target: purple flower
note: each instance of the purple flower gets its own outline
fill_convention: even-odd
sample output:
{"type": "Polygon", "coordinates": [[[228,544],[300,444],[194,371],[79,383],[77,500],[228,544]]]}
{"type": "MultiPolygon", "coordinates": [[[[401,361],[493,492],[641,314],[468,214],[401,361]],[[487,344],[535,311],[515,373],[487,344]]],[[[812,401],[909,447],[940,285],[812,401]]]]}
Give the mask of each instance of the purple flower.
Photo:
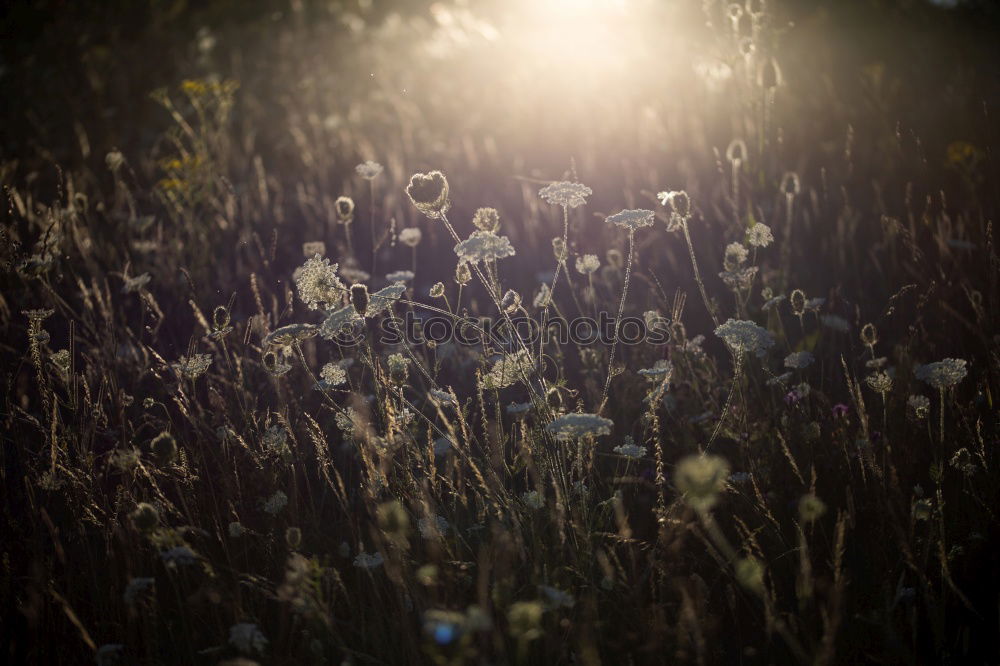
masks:
{"type": "Polygon", "coordinates": [[[787,405],[793,405],[798,403],[801,397],[799,393],[795,389],[792,389],[784,396],[784,400],[787,405]]]}
{"type": "Polygon", "coordinates": [[[837,403],[832,407],[831,411],[834,418],[838,418],[846,416],[849,411],[849,406],[843,403],[837,403]]]}

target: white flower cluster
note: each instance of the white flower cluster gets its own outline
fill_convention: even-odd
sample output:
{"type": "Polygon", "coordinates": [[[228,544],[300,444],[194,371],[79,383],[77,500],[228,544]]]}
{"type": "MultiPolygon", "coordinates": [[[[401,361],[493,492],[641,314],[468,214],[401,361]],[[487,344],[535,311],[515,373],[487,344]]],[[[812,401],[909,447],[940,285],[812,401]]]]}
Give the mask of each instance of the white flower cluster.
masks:
{"type": "Polygon", "coordinates": [[[655,214],[653,211],[644,209],[631,209],[629,210],[623,210],[606,218],[607,222],[627,229],[630,231],[634,231],[640,228],[652,226],[655,220],[655,214]]]}
{"type": "Polygon", "coordinates": [[[207,371],[212,362],[212,357],[208,354],[194,354],[190,356],[181,356],[173,366],[183,377],[191,379],[196,379],[207,371]]]}
{"type": "Polygon", "coordinates": [[[613,424],[611,420],[592,413],[570,413],[558,417],[546,426],[546,431],[560,441],[571,441],[589,436],[593,437],[610,434],[613,424]]]}
{"type": "Polygon", "coordinates": [[[564,181],[558,181],[550,184],[542,188],[539,192],[539,196],[551,204],[558,205],[568,208],[573,208],[582,205],[586,203],[586,197],[592,194],[592,190],[588,187],[580,183],[564,181]]]}
{"type": "Polygon", "coordinates": [[[337,275],[338,264],[330,264],[329,260],[317,254],[305,262],[295,273],[293,277],[301,300],[311,309],[315,310],[320,308],[327,309],[340,305],[346,292],[346,288],[337,275]]]}
{"type": "Polygon", "coordinates": [[[505,388],[530,376],[535,368],[535,360],[529,351],[523,349],[514,353],[503,356],[500,360],[496,361],[489,372],[483,379],[483,383],[486,388],[493,389],[505,388]]]}
{"type": "Polygon", "coordinates": [[[328,387],[337,386],[345,383],[347,379],[347,375],[344,369],[340,365],[332,363],[327,363],[322,368],[320,372],[321,380],[324,388],[328,387]]]}
{"type": "Polygon", "coordinates": [[[964,359],[946,358],[940,361],[919,366],[915,372],[916,378],[939,390],[949,388],[959,383],[967,374],[967,363],[964,359]]]}
{"type": "Polygon", "coordinates": [[[748,352],[762,358],[775,343],[774,337],[765,329],[751,321],[730,319],[715,329],[715,334],[723,340],[735,353],[748,352]]]}
{"type": "Polygon", "coordinates": [[[786,368],[797,369],[803,369],[813,364],[815,360],[814,355],[808,351],[800,351],[789,354],[784,360],[784,365],[786,368]]]}
{"type": "Polygon", "coordinates": [[[762,223],[756,223],[746,231],[746,241],[750,246],[758,248],[764,248],[770,245],[775,240],[770,227],[762,223]]]}
{"type": "Polygon", "coordinates": [[[640,458],[646,455],[647,451],[646,447],[635,444],[633,438],[627,435],[623,444],[615,447],[613,451],[624,457],[634,459],[640,458]]]}
{"type": "Polygon", "coordinates": [[[484,261],[492,261],[516,255],[515,250],[506,236],[498,236],[492,232],[477,230],[471,234],[469,238],[460,242],[455,246],[454,250],[461,263],[477,264],[484,261]]]}
{"type": "Polygon", "coordinates": [[[363,163],[356,166],[355,171],[358,175],[367,180],[373,180],[383,172],[383,166],[377,162],[370,160],[368,160],[363,163]]]}
{"type": "Polygon", "coordinates": [[[370,554],[363,552],[358,554],[355,558],[353,563],[355,567],[366,569],[374,569],[380,567],[384,562],[384,557],[380,552],[376,551],[374,554],[370,554]]]}

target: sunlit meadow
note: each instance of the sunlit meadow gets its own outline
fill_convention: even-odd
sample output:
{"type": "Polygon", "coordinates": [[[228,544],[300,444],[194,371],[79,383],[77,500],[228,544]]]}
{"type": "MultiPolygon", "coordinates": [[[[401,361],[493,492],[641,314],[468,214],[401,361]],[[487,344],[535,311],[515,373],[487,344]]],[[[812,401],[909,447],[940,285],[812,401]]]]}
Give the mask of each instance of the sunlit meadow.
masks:
{"type": "Polygon", "coordinates": [[[0,438],[0,662],[16,664],[711,664],[996,663],[1000,656],[1000,481],[997,420],[1000,266],[992,227],[997,210],[998,11],[988,2],[711,0],[167,1],[81,3],[13,2],[3,12],[0,258],[0,361],[4,381],[0,438]]]}

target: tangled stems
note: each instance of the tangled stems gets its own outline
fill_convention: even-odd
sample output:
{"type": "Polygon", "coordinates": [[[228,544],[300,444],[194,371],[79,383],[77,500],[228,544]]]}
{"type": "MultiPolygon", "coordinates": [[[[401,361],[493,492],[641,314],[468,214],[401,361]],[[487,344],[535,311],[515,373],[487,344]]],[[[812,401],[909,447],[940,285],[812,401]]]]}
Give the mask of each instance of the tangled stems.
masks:
{"type": "Polygon", "coordinates": [[[714,309],[711,304],[706,291],[698,266],[688,225],[688,218],[685,217],[681,225],[684,233],[697,285],[707,310],[711,317],[715,327],[719,327],[719,322],[714,309]]]}
{"type": "Polygon", "coordinates": [[[614,334],[609,359],[607,375],[600,404],[597,413],[601,413],[606,404],[610,385],[613,374],[613,366],[618,339],[618,330],[623,313],[630,279],[634,245],[634,230],[629,229],[629,250],[628,254],[622,295],[614,327],[614,334]]]}

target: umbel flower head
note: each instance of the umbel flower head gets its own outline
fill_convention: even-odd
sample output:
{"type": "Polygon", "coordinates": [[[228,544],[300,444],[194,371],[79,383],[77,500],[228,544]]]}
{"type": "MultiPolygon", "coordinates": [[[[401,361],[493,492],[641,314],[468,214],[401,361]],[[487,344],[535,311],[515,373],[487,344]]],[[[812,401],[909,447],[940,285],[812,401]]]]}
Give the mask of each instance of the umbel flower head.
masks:
{"type": "Polygon", "coordinates": [[[586,197],[592,194],[592,190],[588,187],[580,183],[565,181],[556,181],[542,188],[539,192],[539,196],[550,204],[562,206],[566,208],[573,208],[582,205],[586,203],[586,197]]]}
{"type": "Polygon", "coordinates": [[[715,334],[723,340],[734,353],[750,352],[762,358],[776,342],[770,332],[751,321],[730,319],[715,329],[715,334]]]}
{"type": "Polygon", "coordinates": [[[409,247],[416,247],[422,239],[422,233],[420,229],[416,227],[408,227],[400,230],[398,237],[399,242],[409,247]]]}
{"type": "Polygon", "coordinates": [[[652,226],[655,220],[655,214],[653,211],[644,209],[633,209],[629,210],[623,210],[606,218],[607,222],[627,229],[631,232],[644,227],[652,226]]]}
{"type": "Polygon", "coordinates": [[[457,244],[454,249],[461,263],[477,264],[480,262],[500,259],[516,255],[515,250],[506,236],[500,236],[488,231],[479,230],[472,233],[469,238],[457,244]]]}
{"type": "Polygon", "coordinates": [[[499,213],[496,208],[480,208],[475,211],[473,218],[473,225],[478,229],[483,231],[494,232],[498,231],[500,227],[499,213]]]}
{"type": "Polygon", "coordinates": [[[263,340],[264,346],[272,346],[287,347],[291,346],[296,342],[308,339],[316,335],[318,331],[316,325],[305,323],[293,323],[279,328],[266,335],[263,340]]]}
{"type": "Polygon", "coordinates": [[[190,357],[182,355],[174,365],[175,370],[185,378],[196,379],[206,372],[212,361],[212,357],[208,354],[192,354],[190,357]]]}
{"type": "Polygon", "coordinates": [[[729,464],[722,458],[717,456],[704,454],[685,458],[678,463],[675,473],[674,481],[678,489],[684,496],[684,501],[697,510],[706,510],[712,507],[716,502],[720,493],[724,490],[729,474],[729,464]]]}
{"type": "Polygon", "coordinates": [[[600,259],[595,255],[591,254],[587,254],[576,258],[575,268],[580,274],[587,275],[593,274],[595,272],[600,268],[600,259]]]}
{"type": "Polygon", "coordinates": [[[355,171],[358,175],[367,180],[373,180],[383,172],[383,166],[377,162],[370,160],[368,160],[363,163],[356,166],[355,171]]]}
{"type": "Polygon", "coordinates": [[[412,176],[405,190],[411,201],[417,209],[432,219],[437,219],[449,209],[450,205],[448,181],[442,172],[436,170],[425,174],[417,173],[412,176]]]}
{"type": "Polygon", "coordinates": [[[327,309],[340,305],[347,290],[337,275],[338,264],[330,264],[328,259],[317,255],[306,261],[296,272],[294,279],[300,298],[310,309],[315,310],[320,308],[327,309]]]}
{"type": "Polygon", "coordinates": [[[964,359],[946,358],[941,361],[919,366],[915,373],[916,378],[939,390],[950,388],[960,382],[967,374],[967,363],[964,359]]]}
{"type": "Polygon", "coordinates": [[[604,418],[592,413],[570,413],[556,418],[546,426],[546,431],[560,441],[570,441],[590,436],[597,436],[610,434],[613,423],[610,419],[604,418]]]}
{"type": "Polygon", "coordinates": [[[763,248],[771,244],[774,240],[773,234],[769,226],[758,222],[748,229],[746,233],[746,243],[752,247],[763,248]]]}

